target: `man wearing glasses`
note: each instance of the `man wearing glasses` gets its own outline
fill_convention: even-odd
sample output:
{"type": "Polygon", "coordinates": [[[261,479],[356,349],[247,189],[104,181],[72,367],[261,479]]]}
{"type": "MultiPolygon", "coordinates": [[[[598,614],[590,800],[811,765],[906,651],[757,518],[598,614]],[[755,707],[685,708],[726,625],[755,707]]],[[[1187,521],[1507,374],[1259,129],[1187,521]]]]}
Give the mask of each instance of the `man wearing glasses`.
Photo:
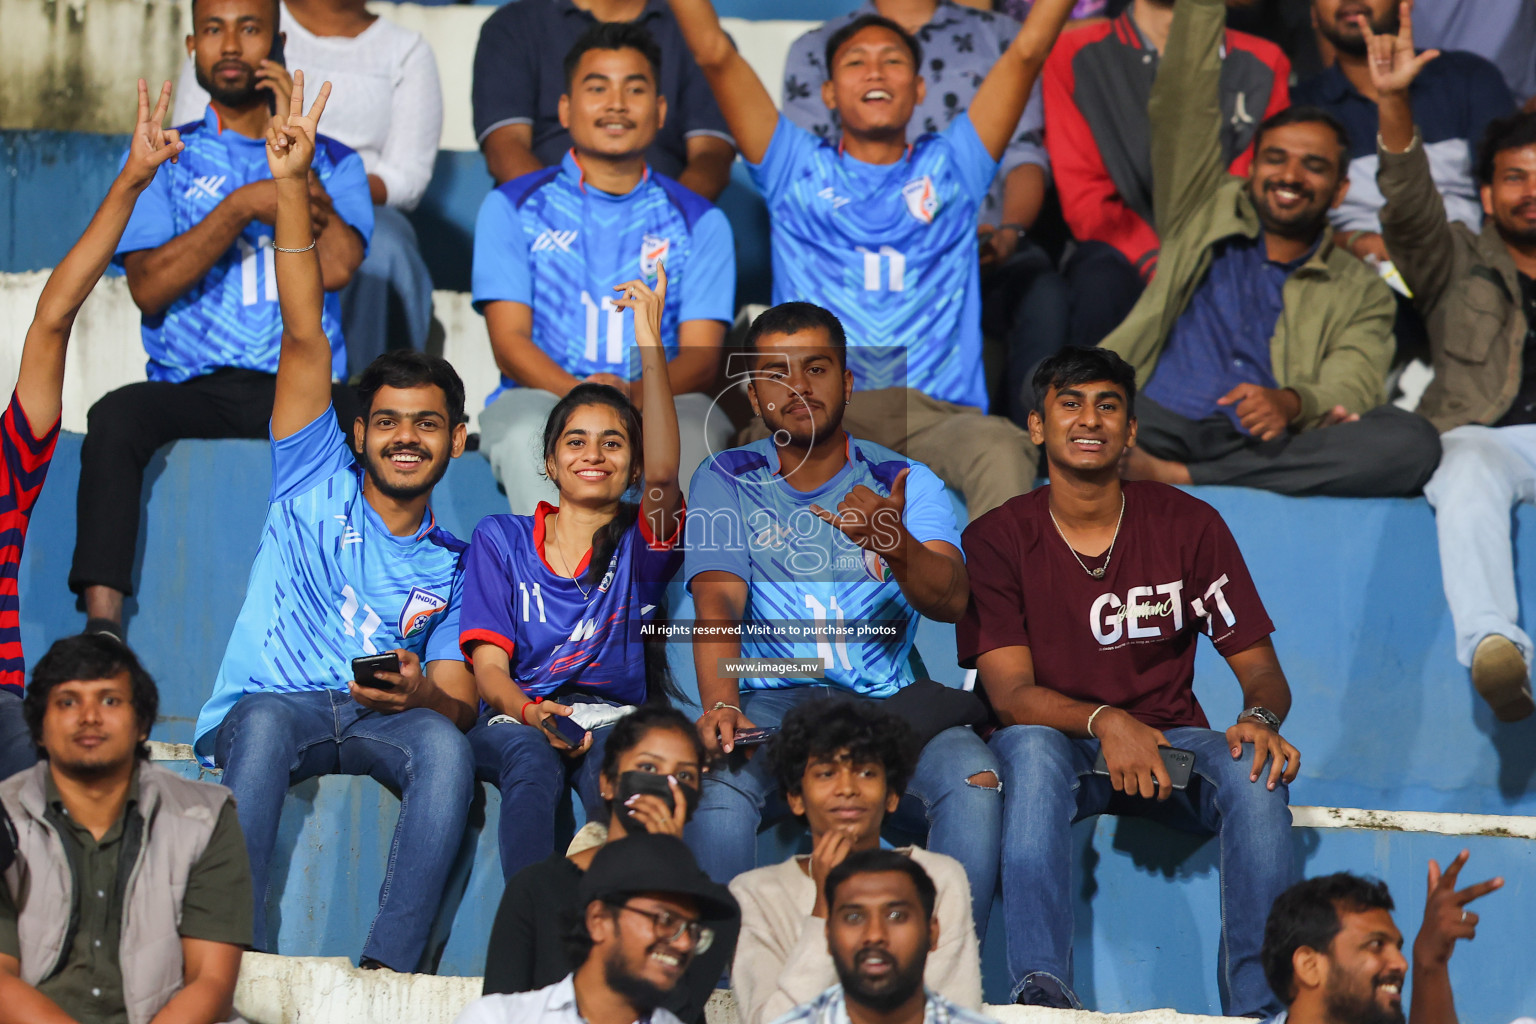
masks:
{"type": "Polygon", "coordinates": [[[590,1021],[646,1021],[650,1024],[682,1024],[660,1005],[682,978],[693,958],[711,947],[717,926],[739,920],[739,908],[727,889],[708,880],[681,839],[662,834],[638,834],[603,847],[593,859],[579,889],[584,928],[572,927],[568,935],[572,962],[580,964],[573,973],[557,983],[532,992],[485,996],[468,1006],[456,1024],[583,1024],[590,1021]]]}

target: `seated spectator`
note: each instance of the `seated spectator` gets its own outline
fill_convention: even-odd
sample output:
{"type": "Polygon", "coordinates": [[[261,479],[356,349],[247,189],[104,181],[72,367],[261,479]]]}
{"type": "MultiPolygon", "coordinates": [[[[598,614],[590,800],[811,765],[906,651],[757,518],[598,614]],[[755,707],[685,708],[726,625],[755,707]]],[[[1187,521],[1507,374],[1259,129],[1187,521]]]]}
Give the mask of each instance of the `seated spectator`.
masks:
{"type": "MultiPolygon", "coordinates": [[[[0,888],[0,1014],[4,1021],[53,1024],[168,1021],[210,1024],[230,1020],[243,949],[251,942],[250,873],[234,803],[225,787],[185,779],[150,762],[146,741],[158,712],[158,688],[131,651],[110,636],[82,635],[58,640],[36,664],[26,698],[27,725],[44,761],[0,784],[0,799],[16,848],[0,888]]],[[[104,267],[110,239],[96,238],[104,267]]],[[[145,156],[136,137],[132,164],[145,156]]]]}
{"type": "MultiPolygon", "coordinates": [[[[790,811],[809,826],[814,852],[741,874],[729,886],[742,909],[742,935],[730,976],[738,1015],[745,1024],[768,1024],[803,1002],[811,1002],[838,979],[825,942],[830,919],[826,881],[830,872],[860,852],[880,849],[881,823],[896,809],[917,762],[917,737],[903,721],[869,704],[835,700],[802,705],[790,712],[765,753],[790,811]]],[[[895,851],[910,858],[931,880],[937,892],[930,913],[939,934],[920,977],[927,988],[968,1009],[980,1008],[982,996],[978,941],[971,914],[971,895],[963,868],[953,858],[912,846],[895,851]]]]}
{"type": "MultiPolygon", "coordinates": [[[[929,468],[852,434],[842,419],[853,385],[842,326],[830,312],[807,303],[786,303],[761,314],[747,333],[748,395],[772,436],[708,459],[695,476],[693,513],[684,566],[700,624],[692,639],[701,708],[698,730],[711,754],[732,753],[740,730],[779,725],[795,707],[816,704],[832,693],[881,702],[904,694],[908,715],[921,718],[925,745],[891,826],[934,851],[952,856],[967,869],[978,933],[984,935],[996,882],[1000,797],[995,760],[972,728],[923,713],[924,704],[970,701],[969,695],[916,677],[911,655],[919,615],[953,623],[966,608],[967,578],[950,498],[929,468]],[[721,671],[721,663],[744,658],[790,659],[825,666],[813,676],[761,676],[721,671]],[[832,628],[866,630],[862,635],[812,635],[832,628]]],[[[737,757],[705,778],[700,809],[687,837],[705,870],[722,883],[755,866],[756,832],[784,812],[779,783],[763,759],[737,757]]]]}
{"type": "Polygon", "coordinates": [[[1410,87],[1418,73],[1446,59],[1431,52],[1415,56],[1411,22],[1404,21],[1400,36],[1373,37],[1378,50],[1370,65],[1380,115],[1380,184],[1387,201],[1381,215],[1385,240],[1427,323],[1435,355],[1435,374],[1417,410],[1443,432],[1444,457],[1424,493],[1435,510],[1444,589],[1453,620],[1457,659],[1470,668],[1473,685],[1501,721],[1518,721],[1535,712],[1530,683],[1533,641],[1519,624],[1510,511],[1515,504],[1536,499],[1536,305],[1536,113],[1494,120],[1479,146],[1477,173],[1486,220],[1479,233],[1448,219],[1423,139],[1415,124],[1410,87]]]}
{"type": "MultiPolygon", "coordinates": [[[[329,136],[356,151],[366,172],[375,222],[365,258],[341,293],[341,321],[347,349],[348,379],[354,379],[386,348],[425,349],[432,317],[432,281],[419,249],[415,230],[405,215],[417,207],[430,181],[442,132],[443,108],[437,67],[431,47],[420,34],[367,11],[364,0],[279,0],[280,24],[285,43],[282,60],[262,59],[253,70],[259,88],[272,95],[275,109],[286,110],[292,83],[288,68],[303,68],[312,82],[331,81],[336,92],[328,120],[329,136]]],[[[197,82],[195,64],[189,59],[182,71],[174,121],[200,120],[210,95],[197,82]]]]}
{"type": "MultiPolygon", "coordinates": [[[[1379,163],[1375,141],[1379,130],[1375,90],[1372,84],[1364,31],[1393,36],[1399,29],[1399,0],[1312,0],[1313,18],[1319,32],[1332,44],[1336,55],[1334,65],[1295,88],[1294,100],[1326,109],[1346,127],[1350,141],[1348,176],[1352,186],[1329,217],[1337,233],[1336,243],[1363,258],[1387,261],[1392,258],[1382,240],[1378,214],[1385,199],[1376,179],[1379,163]]],[[[1467,52],[1443,53],[1414,84],[1410,100],[1446,216],[1476,232],[1484,221],[1473,169],[1473,148],[1492,119],[1514,113],[1515,103],[1497,68],[1486,59],[1467,52]]]]}
{"type": "Polygon", "coordinates": [[[918,860],[890,850],[872,849],[851,853],[828,873],[816,896],[828,907],[824,936],[839,983],[778,1019],[778,1024],[821,1024],[828,1021],[879,1020],[886,1024],[988,1024],[991,1020],[961,1006],[925,985],[928,955],[937,951],[944,937],[938,913],[936,885],[918,860]]]}
{"type": "MultiPolygon", "coordinates": [[[[605,804],[603,819],[589,822],[582,832],[602,833],[598,844],[547,858],[520,871],[508,881],[493,922],[487,951],[483,993],[487,994],[527,992],[557,982],[575,970],[560,939],[562,922],[581,913],[576,893],[598,850],[634,832],[682,836],[683,828],[697,803],[706,754],[689,719],[673,707],[652,704],[643,706],[618,720],[604,748],[598,789],[605,804]],[[671,798],[636,789],[635,777],[644,774],[665,779],[671,798]]],[[[705,1006],[730,962],[730,954],[736,943],[736,921],[717,923],[717,943],[694,959],[682,980],[661,1005],[686,1022],[703,1023],[705,1006]]]]}
{"type": "MultiPolygon", "coordinates": [[[[1405,1024],[1401,994],[1411,966],[1402,953],[1403,937],[1392,920],[1393,900],[1384,883],[1342,872],[1296,883],[1276,900],[1265,925],[1262,955],[1265,974],[1276,996],[1286,1005],[1275,1024],[1405,1024]]],[[[1457,1024],[1448,966],[1457,940],[1474,940],[1479,916],[1465,909],[1469,903],[1503,886],[1498,877],[1457,891],[1455,884],[1469,854],[1464,850],[1441,874],[1437,860],[1429,861],[1429,891],[1422,925],[1413,943],[1411,968],[1412,1018],[1415,1024],[1457,1024]]]]}
{"type": "Polygon", "coordinates": [[[1277,1010],[1259,962],[1259,933],[1270,904],[1293,880],[1287,786],[1299,772],[1299,752],[1278,733],[1292,698],[1269,637],[1273,629],[1232,536],[1216,510],[1177,489],[1150,482],[1121,483],[1118,468],[1124,450],[1138,440],[1134,373],[1124,361],[1103,349],[1070,349],[1041,365],[1034,384],[1041,403],[1031,418],[1031,433],[1049,461],[1051,485],[1015,499],[969,526],[964,537],[973,600],[956,631],[960,664],[974,669],[1002,728],[989,740],[1003,768],[1004,836],[1001,870],[1012,999],[1025,1004],[1082,1008],[1072,988],[1073,912],[1069,883],[1073,822],[1104,813],[1149,817],[1187,831],[1217,836],[1220,850],[1223,1011],[1236,1017],[1277,1010]],[[1196,641],[1203,631],[1230,666],[1242,691],[1244,712],[1223,732],[1212,730],[1193,690],[1196,641]],[[1194,754],[1187,788],[1175,789],[1159,749],[1169,746],[1194,754]]]}
{"type": "Polygon", "coordinates": [[[580,39],[566,57],[567,89],[560,107],[573,144],[558,167],[520,177],[491,192],[482,203],[475,230],[473,300],[485,319],[502,380],[480,417],[481,446],[516,515],[530,516],[541,502],[557,497],[537,445],[540,431],[558,402],[585,380],[614,386],[643,411],[645,398],[634,334],[611,295],[633,277],[655,282],[660,263],[666,263],[673,301],[662,317],[662,337],[684,445],[681,466],[688,475],[708,453],[728,445],[731,423],[712,406],[721,343],[734,313],[734,249],[731,230],[723,212],[647,166],[646,153],[669,109],[658,89],[660,52],[644,30],[627,23],[600,23],[580,39]]]}
{"type": "Polygon", "coordinates": [[[712,950],[720,927],[734,931],[740,918],[737,905],[725,888],[710,881],[696,865],[686,846],[671,834],[639,833],[603,847],[593,856],[576,892],[577,915],[560,923],[565,932],[566,958],[577,966],[561,980],[538,990],[513,994],[488,994],[475,1001],[457,1018],[457,1024],[569,1024],[574,1021],[624,1020],[663,1024],[683,1024],[666,1006],[679,986],[686,984],[694,961],[712,950]]]}
{"type": "MultiPolygon", "coordinates": [[[[1048,252],[1026,236],[1039,214],[1049,185],[1049,163],[1043,143],[1043,106],[1037,85],[1002,155],[996,176],[977,213],[981,239],[983,327],[1006,344],[1006,411],[1022,426],[1028,408],[1018,408],[1020,389],[1035,362],[1066,344],[1068,304],[1065,286],[1048,252]]],[[[1006,53],[1026,11],[1009,18],[947,0],[870,0],[852,13],[830,20],[796,39],[786,60],[781,106],[786,116],[798,126],[836,144],[842,131],[835,112],[824,101],[820,84],[828,80],[826,45],[841,29],[863,15],[880,15],[898,23],[917,40],[923,54],[924,90],[909,121],[924,133],[940,133],[965,109],[996,60],[1006,53]]],[[[1078,0],[1073,14],[1077,17],[1086,0],[1078,0]]]]}
{"type": "MultiPolygon", "coordinates": [[[[842,124],[839,142],[819,139],[776,112],[770,95],[723,31],[709,0],[671,0],[685,39],[705,72],[769,210],[772,226],[774,301],[806,300],[831,310],[852,332],[849,356],[857,390],[846,413],[851,432],[921,461],[962,492],[972,518],[1032,486],[1035,463],[1022,430],[1001,417],[983,418],[987,405],[981,346],[980,269],[975,218],[1019,121],[1035,77],[1071,8],[1070,0],[1042,0],[971,98],[969,106],[942,133],[921,135],[908,144],[909,120],[925,93],[920,44],[899,25],[872,13],[852,20],[827,41],[829,79],[821,84],[822,100],[842,124]]],[[[765,427],[757,422],[745,439],[764,437],[765,427]]]]}
{"type": "Polygon", "coordinates": [[[664,0],[537,0],[530,3],[503,4],[482,26],[473,64],[473,130],[497,186],[544,168],[559,166],[575,141],[560,101],[568,92],[570,74],[564,60],[573,46],[599,24],[629,24],[649,34],[661,54],[652,85],[670,112],[643,148],[646,164],[708,200],[716,200],[729,181],[735,150],[716,102],[679,33],[676,20],[664,0]]]}
{"type": "Polygon", "coordinates": [[[1416,11],[1418,44],[1427,48],[1472,52],[1493,62],[1500,70],[1517,102],[1524,103],[1526,112],[1534,112],[1530,102],[1536,94],[1536,7],[1528,3],[1511,2],[1489,3],[1472,0],[1435,0],[1416,11]]]}
{"type": "Polygon", "coordinates": [[[319,140],[315,130],[329,90],[324,84],[307,116],[302,111],[304,75],[297,71],[286,125],[275,118],[265,148],[278,196],[275,228],[276,278],[283,325],[282,350],[270,427],[273,481],[268,514],[246,593],[211,695],[196,722],[194,750],[203,765],[221,767],[238,804],[255,883],[255,949],[275,953],[265,918],[269,871],[285,794],[295,782],[328,774],[369,775],[399,795],[400,805],[378,912],[362,952],[362,966],[413,972],[421,962],[448,872],[460,845],[473,787],[472,756],[462,732],[475,720],[474,680],[457,653],[464,545],[436,524],[430,505],[431,492],[465,444],[462,383],[446,361],[414,352],[385,353],[368,368],[357,388],[362,409],[349,441],[336,426],[331,400],[331,358],[323,321],[324,293],[305,185],[319,140]],[[354,665],[353,660],[385,653],[399,660],[394,670],[354,665]]]}
{"type": "MultiPolygon", "coordinates": [[[[115,259],[125,270],[130,294],[140,310],[149,380],[110,391],[91,408],[80,456],[76,544],[68,586],[83,597],[88,629],[123,636],[123,598],[132,593],[144,469],[158,449],[180,438],[266,437],[274,395],[282,323],[278,308],[272,243],[277,194],[264,158],[270,95],[259,88],[255,67],[273,48],[277,30],[273,0],[196,0],[187,46],[211,98],[202,121],[178,128],[184,152],[147,187],[118,245],[115,259]]],[[[329,138],[321,139],[308,199],[326,295],[322,319],[332,352],[327,378],[346,373],[338,292],[350,279],[363,257],[374,219],[365,174],[358,154],[329,138]]],[[[353,400],[344,385],[335,388],[339,422],[350,428],[353,400]]]]}
{"type": "Polygon", "coordinates": [[[1148,109],[1153,130],[1155,207],[1162,244],[1159,271],[1131,314],[1102,344],[1133,364],[1140,388],[1137,443],[1124,466],[1127,479],[1256,487],[1282,493],[1369,497],[1416,494],[1432,473],[1441,452],[1434,431],[1425,420],[1384,403],[1386,372],[1392,357],[1393,294],[1374,272],[1334,244],[1326,213],[1347,194],[1347,134],[1332,116],[1315,108],[1293,107],[1263,122],[1254,144],[1256,156],[1246,180],[1227,174],[1219,141],[1224,121],[1217,104],[1224,6],[1216,0],[1181,0],[1148,109]]]}
{"type": "Polygon", "coordinates": [[[140,79],[138,114],[127,159],[84,233],[56,267],[44,287],[26,335],[13,394],[0,419],[0,521],[9,537],[0,555],[0,590],[8,613],[0,618],[0,780],[36,763],[36,747],[29,738],[23,708],[25,666],[18,613],[18,578],[23,548],[32,510],[40,495],[58,438],[67,346],[77,313],[107,266],[140,196],[155,178],[160,164],[177,158],[184,148],[176,131],[162,128],[172,92],[167,81],[152,112],[147,87],[140,79]]]}
{"type": "Polygon", "coordinates": [[[556,811],[570,784],[583,801],[588,821],[601,816],[606,805],[599,790],[605,743],[619,714],[646,701],[682,700],[666,669],[663,649],[643,642],[642,629],[665,599],[666,586],[680,564],[683,502],[678,481],[678,430],[661,339],[668,288],[668,271],[658,263],[656,290],[639,279],[624,283],[616,310],[634,309],[648,423],[642,433],[640,415],[623,392],[599,382],[576,385],[551,410],[543,431],[546,474],[557,487],[559,507],[541,502],[532,516],[487,515],[476,528],[465,563],[465,602],[458,635],[464,660],[472,665],[483,712],[470,736],[478,779],[497,784],[505,805],[518,810],[499,819],[502,872],[508,878],[554,852],[556,811]],[[567,717],[581,728],[568,740],[559,729],[567,717]],[[641,492],[640,502],[624,501],[633,488],[641,492]]]}
{"type": "MultiPolygon", "coordinates": [[[[1159,78],[1174,13],[1174,0],[1138,0],[1112,20],[1066,32],[1044,67],[1043,84],[1048,147],[1065,221],[1079,244],[1063,267],[1072,293],[1071,344],[1095,346],[1126,318],[1157,266],[1163,230],[1155,218],[1153,140],[1157,132],[1149,121],[1146,98],[1159,78]]],[[[1248,174],[1258,123],[1288,106],[1289,61],[1274,43],[1228,29],[1222,33],[1216,102],[1220,110],[1210,112],[1221,167],[1239,176],[1248,174]]]]}

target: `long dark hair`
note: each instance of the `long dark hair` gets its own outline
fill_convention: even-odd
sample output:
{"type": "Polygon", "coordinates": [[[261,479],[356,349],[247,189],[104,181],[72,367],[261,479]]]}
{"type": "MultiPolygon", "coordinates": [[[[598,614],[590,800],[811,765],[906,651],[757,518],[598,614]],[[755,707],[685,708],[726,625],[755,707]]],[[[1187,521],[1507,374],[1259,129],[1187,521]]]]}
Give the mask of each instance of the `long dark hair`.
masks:
{"type": "MultiPolygon", "coordinates": [[[[640,413],[626,395],[609,385],[583,381],[570,390],[549,413],[544,432],[543,445],[546,467],[555,454],[571,417],[577,409],[588,406],[606,406],[618,414],[630,442],[632,475],[636,466],[643,468],[643,431],[640,413]]],[[[636,524],[639,512],[639,502],[621,501],[612,519],[594,532],[591,539],[592,554],[580,582],[595,586],[602,580],[624,533],[636,524]]],[[[646,669],[646,702],[681,703],[687,700],[673,679],[667,661],[664,641],[644,642],[646,669]]],[[[655,609],[654,622],[665,622],[668,610],[664,591],[655,609]]]]}

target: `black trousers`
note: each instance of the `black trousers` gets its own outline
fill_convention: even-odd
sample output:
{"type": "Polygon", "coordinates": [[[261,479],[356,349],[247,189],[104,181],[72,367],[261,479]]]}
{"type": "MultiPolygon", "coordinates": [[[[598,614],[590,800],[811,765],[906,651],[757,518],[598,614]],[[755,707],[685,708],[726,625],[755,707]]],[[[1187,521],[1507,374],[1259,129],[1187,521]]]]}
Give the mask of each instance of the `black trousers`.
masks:
{"type": "Polygon", "coordinates": [[[1263,442],[1239,430],[1224,413],[1197,421],[1185,418],[1138,394],[1135,401],[1138,432],[1137,445],[1155,456],[1186,464],[1194,484],[1244,486],[1291,495],[1324,495],[1344,497],[1380,497],[1407,496],[1419,493],[1438,465],[1441,449],[1438,432],[1426,419],[1389,405],[1376,408],[1353,422],[1288,434],[1263,442]]]}
{"type": "Polygon", "coordinates": [[[1129,315],[1144,289],[1144,283],[1136,270],[1122,253],[1106,242],[1089,241],[1080,243],[1066,261],[1062,271],[1068,283],[1071,299],[1069,343],[1077,347],[1096,347],[1129,315]]]}
{"type": "MultiPolygon", "coordinates": [[[[68,585],[76,594],[91,585],[105,585],[126,594],[133,594],[133,570],[140,523],[144,471],[157,449],[177,439],[267,438],[275,395],[276,375],[245,369],[226,368],[181,383],[141,382],[124,386],[102,397],[89,411],[87,433],[81,449],[81,468],[77,501],[77,539],[68,585]]],[[[338,383],[332,390],[338,420],[349,435],[359,407],[354,391],[338,383]]]]}

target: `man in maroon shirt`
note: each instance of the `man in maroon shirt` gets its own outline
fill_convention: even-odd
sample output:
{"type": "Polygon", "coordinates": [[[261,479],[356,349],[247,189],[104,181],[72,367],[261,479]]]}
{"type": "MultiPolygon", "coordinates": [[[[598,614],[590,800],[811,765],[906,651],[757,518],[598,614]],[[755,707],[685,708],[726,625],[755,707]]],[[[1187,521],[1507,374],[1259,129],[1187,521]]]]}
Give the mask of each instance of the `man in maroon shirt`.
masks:
{"type": "Polygon", "coordinates": [[[1272,902],[1295,878],[1289,834],[1288,784],[1298,774],[1299,754],[1277,731],[1292,699],[1269,637],[1273,629],[1234,540],[1215,509],[1173,487],[1150,482],[1120,482],[1120,457],[1136,440],[1134,369],[1105,349],[1069,349],[1043,362],[1033,381],[1038,404],[1029,421],[1032,439],[1048,456],[1051,484],[1012,499],[973,522],[962,536],[973,595],[956,633],[961,664],[975,669],[1002,727],[990,741],[1003,767],[1005,802],[1002,878],[1012,996],[1018,1002],[1080,1008],[1069,979],[1073,928],[1069,880],[1071,822],[1102,813],[1144,815],[1188,831],[1218,835],[1221,844],[1224,1008],[1230,1015],[1269,1015],[1282,1009],[1267,984],[1259,957],[1264,922],[1272,902]],[[1192,690],[1196,640],[1205,632],[1238,676],[1246,709],[1224,734],[1212,730],[1192,690]],[[1187,790],[1174,791],[1158,747],[1190,750],[1196,757],[1187,790]],[[1093,773],[1101,749],[1108,775],[1093,773]]]}

